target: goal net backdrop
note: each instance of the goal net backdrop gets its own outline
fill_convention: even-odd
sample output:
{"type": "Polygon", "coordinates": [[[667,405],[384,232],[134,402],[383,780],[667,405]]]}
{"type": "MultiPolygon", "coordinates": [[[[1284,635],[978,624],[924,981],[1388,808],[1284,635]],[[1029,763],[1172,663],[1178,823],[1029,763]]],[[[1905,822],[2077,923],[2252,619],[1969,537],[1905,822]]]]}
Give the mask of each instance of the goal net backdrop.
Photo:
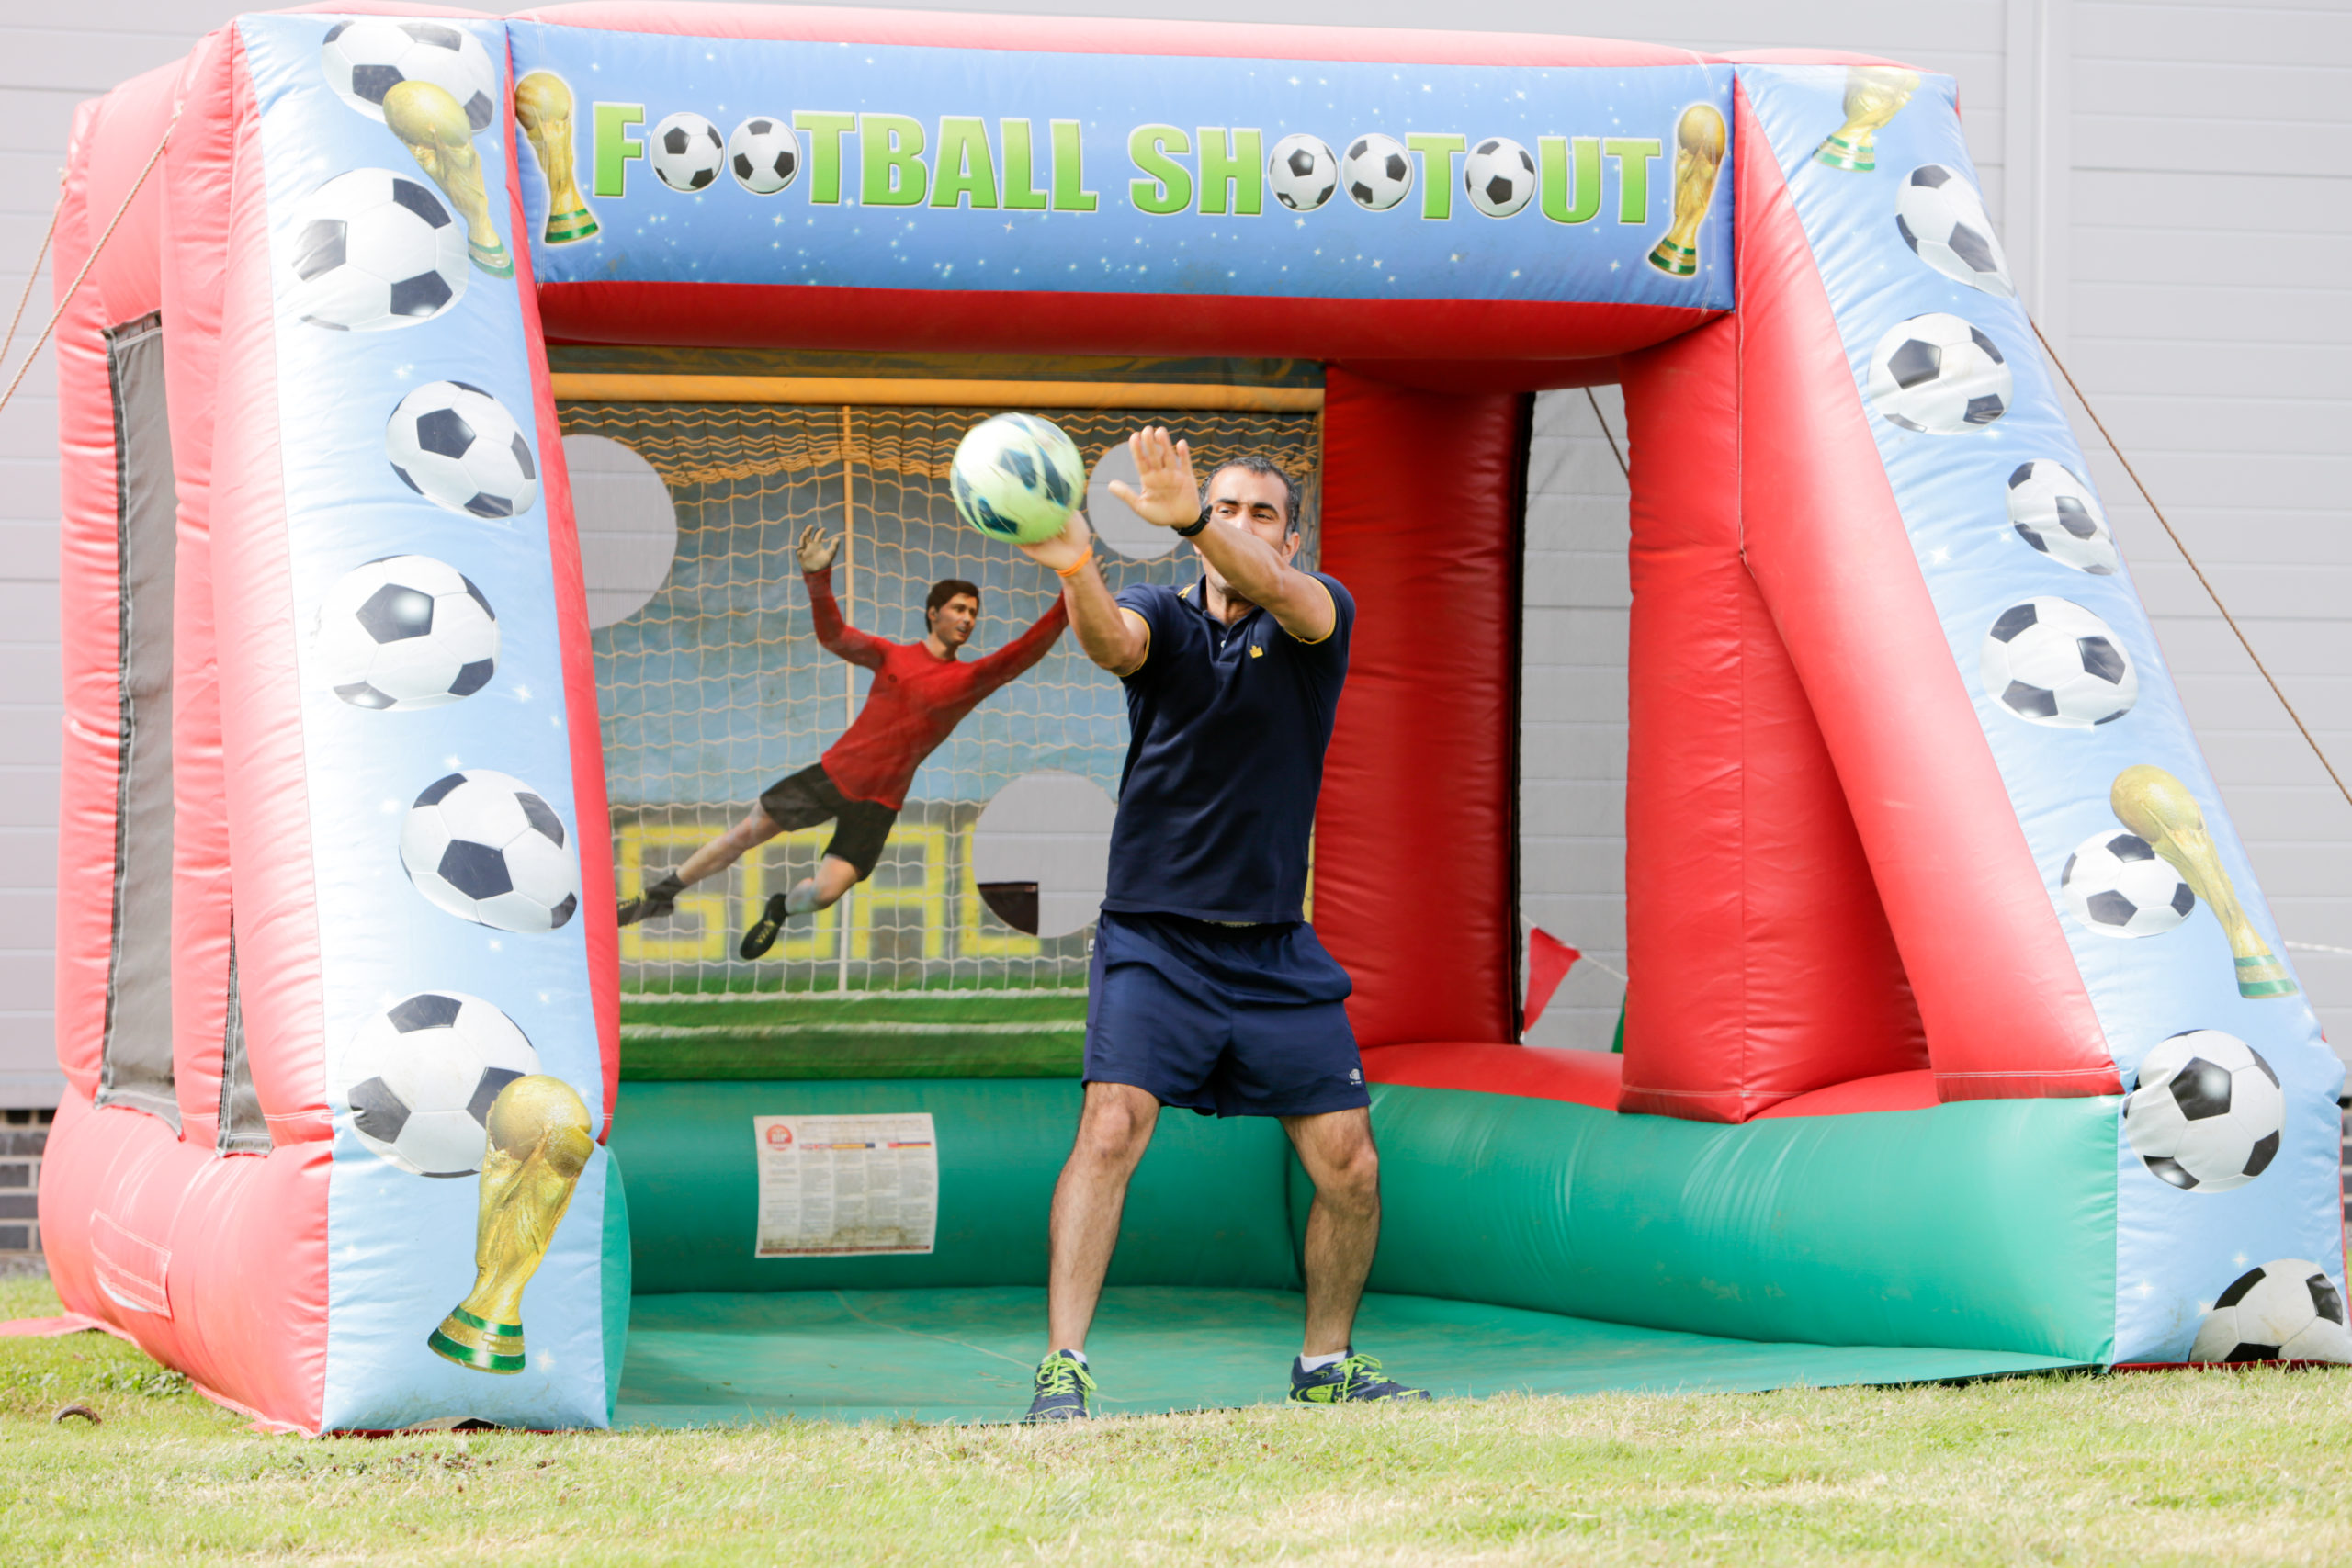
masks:
{"type": "MultiPolygon", "coordinates": [[[[735,819],[777,778],[817,761],[855,716],[873,678],[819,644],[796,550],[810,524],[845,540],[833,589],[851,625],[896,642],[920,640],[932,584],[958,577],[981,588],[981,615],[966,656],[1001,649],[1047,611],[1059,584],[1016,550],[962,525],[948,495],[948,466],[962,434],[999,409],[610,401],[564,403],[562,429],[625,444],[659,472],[675,505],[679,539],[669,579],[634,615],[594,633],[619,896],[654,881],[735,819]]],[[[1034,1070],[1075,1054],[1090,927],[1034,934],[1006,922],[1001,908],[1027,925],[1017,887],[993,908],[975,872],[976,826],[991,799],[1028,774],[1069,775],[1114,797],[1128,735],[1120,682],[1088,661],[1067,632],[1031,670],[986,699],[920,768],[875,874],[832,908],[794,920],[767,958],[741,962],[735,944],[767,897],[813,874],[832,826],[788,832],[680,898],[674,917],[623,929],[621,950],[628,1069],[695,1074],[867,1070],[877,1049],[904,1069],[974,1071],[976,1053],[1009,1070],[1034,1070]]],[[[1141,423],[1164,423],[1189,441],[1203,472],[1238,453],[1266,453],[1312,497],[1319,419],[1311,412],[1043,410],[1072,437],[1090,468],[1141,423]]],[[[1198,567],[1189,547],[1136,559],[1105,546],[1097,554],[1109,584],[1191,581],[1198,567]]]]}

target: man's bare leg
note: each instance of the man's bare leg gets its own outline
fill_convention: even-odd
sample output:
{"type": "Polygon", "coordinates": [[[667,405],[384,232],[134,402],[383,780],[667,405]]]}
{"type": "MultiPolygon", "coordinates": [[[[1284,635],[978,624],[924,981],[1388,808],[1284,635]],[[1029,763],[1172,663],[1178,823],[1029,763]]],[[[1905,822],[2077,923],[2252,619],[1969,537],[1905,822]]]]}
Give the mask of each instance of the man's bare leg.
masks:
{"type": "Polygon", "coordinates": [[[822,859],[816,874],[797,884],[787,895],[787,910],[795,914],[825,908],[839,901],[859,879],[856,867],[845,860],[828,855],[822,859]]]}
{"type": "Polygon", "coordinates": [[[1117,1237],[1127,1186],[1151,1138],[1159,1107],[1153,1094],[1134,1086],[1100,1082],[1088,1084],[1075,1142],[1057,1181],[1051,1210],[1048,1289],[1049,1349],[1082,1352],[1117,1237]]]}
{"type": "Polygon", "coordinates": [[[754,805],[742,820],[697,850],[674,874],[682,884],[690,886],[727,869],[744,854],[783,831],[760,806],[754,805]]]}
{"type": "Polygon", "coordinates": [[[756,804],[741,820],[696,850],[684,864],[619,905],[619,924],[628,925],[669,915],[675,898],[692,885],[725,870],[751,850],[776,836],[783,829],[756,804]]]}
{"type": "Polygon", "coordinates": [[[1317,1190],[1306,1232],[1304,1265],[1306,1311],[1303,1357],[1336,1355],[1349,1350],[1353,1322],[1377,1244],[1380,1218],[1378,1159],[1367,1110],[1360,1108],[1317,1115],[1283,1118],[1283,1124],[1317,1190]]]}

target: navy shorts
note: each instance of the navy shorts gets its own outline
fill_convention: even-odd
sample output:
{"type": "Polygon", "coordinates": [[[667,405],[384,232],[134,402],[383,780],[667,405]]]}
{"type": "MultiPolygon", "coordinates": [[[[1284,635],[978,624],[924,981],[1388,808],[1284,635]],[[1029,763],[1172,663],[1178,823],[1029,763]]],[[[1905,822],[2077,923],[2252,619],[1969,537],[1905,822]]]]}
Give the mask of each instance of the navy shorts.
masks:
{"type": "Polygon", "coordinates": [[[1164,914],[1102,911],[1091,961],[1084,1080],[1125,1084],[1150,1091],[1162,1104],[1220,1116],[1301,1116],[1368,1106],[1359,1050],[1342,1004],[1352,986],[1305,921],[1234,928],[1164,914]]]}

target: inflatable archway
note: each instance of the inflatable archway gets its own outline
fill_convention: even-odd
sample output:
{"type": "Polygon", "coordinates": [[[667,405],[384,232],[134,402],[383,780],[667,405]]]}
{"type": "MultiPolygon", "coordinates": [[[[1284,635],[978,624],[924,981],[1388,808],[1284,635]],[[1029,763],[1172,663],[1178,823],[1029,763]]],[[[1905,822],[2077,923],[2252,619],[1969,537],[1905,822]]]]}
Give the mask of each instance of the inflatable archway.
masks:
{"type": "MultiPolygon", "coordinates": [[[[639,398],[659,360],[673,405],[809,401],[974,401],[990,377],[1043,409],[1284,408],[1319,417],[1318,549],[1363,608],[1317,833],[1316,923],[1353,974],[1389,1201],[1373,1311],[1440,1386],[1736,1385],[2343,1350],[2335,1059],[2319,1039],[2104,521],[1975,194],[1950,79],[1843,55],[1727,57],[1581,39],[598,2],[492,20],[447,11],[249,16],[78,116],[56,275],[84,280],[57,334],[65,474],[66,712],[57,1028],[70,1086],[44,1170],[43,1232],[65,1301],[266,1421],[311,1432],[451,1419],[597,1426],[620,1400],[633,1261],[648,1404],[740,1410],[752,1367],[798,1391],[858,1383],[839,1337],[880,1323],[898,1347],[982,1345],[1005,1299],[1026,1354],[1048,1188],[1077,1092],[1066,1071],[805,1079],[749,1066],[628,1087],[597,675],[560,438],[571,405],[639,398]],[[1518,1048],[1514,863],[1521,494],[1531,392],[1618,380],[1634,456],[1628,1002],[1623,1058],[1518,1048]],[[852,1116],[925,1220],[893,1245],[760,1256],[795,1117],[852,1116]],[[1438,1374],[1442,1343],[1492,1351],[1486,1371],[1438,1374]]],[[[1170,1126],[1140,1181],[1117,1274],[1167,1334],[1296,1283],[1285,1156],[1268,1127],[1170,1126]]],[[[1209,1369],[1163,1404],[1228,1397],[1209,1369]]]]}

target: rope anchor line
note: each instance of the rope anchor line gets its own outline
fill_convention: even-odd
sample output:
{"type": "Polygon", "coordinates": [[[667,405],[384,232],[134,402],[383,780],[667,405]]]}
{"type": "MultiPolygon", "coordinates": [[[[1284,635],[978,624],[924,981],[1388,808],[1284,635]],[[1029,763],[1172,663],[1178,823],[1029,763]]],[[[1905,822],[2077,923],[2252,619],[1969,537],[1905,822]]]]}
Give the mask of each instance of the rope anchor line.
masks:
{"type": "Polygon", "coordinates": [[[2288,697],[2213,585],[2099,416],[2038,324],[2028,319],[2048,356],[2124,469],[2151,511],[2312,750],[2348,805],[2352,805],[2352,793],[2291,701],[2288,697]]]}

